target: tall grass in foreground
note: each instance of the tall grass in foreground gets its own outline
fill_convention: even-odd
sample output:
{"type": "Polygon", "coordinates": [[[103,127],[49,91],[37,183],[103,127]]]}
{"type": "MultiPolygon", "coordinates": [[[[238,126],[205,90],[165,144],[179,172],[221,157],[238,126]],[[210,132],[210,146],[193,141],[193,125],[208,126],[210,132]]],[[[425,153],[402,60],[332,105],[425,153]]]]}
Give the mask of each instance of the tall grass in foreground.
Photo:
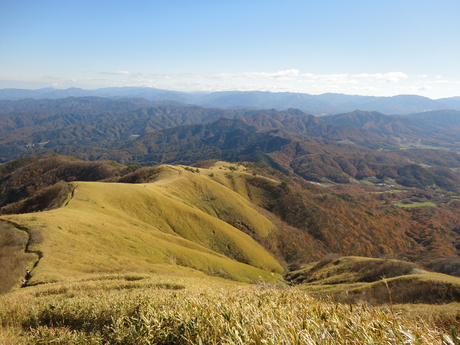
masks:
{"type": "Polygon", "coordinates": [[[7,344],[221,344],[458,344],[460,340],[453,334],[446,335],[431,323],[406,319],[383,308],[372,308],[366,304],[346,305],[316,300],[301,291],[291,288],[278,288],[263,286],[216,285],[203,280],[191,285],[179,279],[159,280],[132,277],[100,281],[32,287],[2,298],[0,343],[7,344]]]}

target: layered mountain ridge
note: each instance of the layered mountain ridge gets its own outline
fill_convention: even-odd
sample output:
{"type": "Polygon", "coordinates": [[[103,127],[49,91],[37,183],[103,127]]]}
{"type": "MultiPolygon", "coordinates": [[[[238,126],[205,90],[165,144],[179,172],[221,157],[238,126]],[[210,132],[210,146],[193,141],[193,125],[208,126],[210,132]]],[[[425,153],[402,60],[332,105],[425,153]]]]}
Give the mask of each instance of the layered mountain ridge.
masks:
{"type": "Polygon", "coordinates": [[[458,154],[460,141],[454,125],[458,112],[449,111],[410,116],[390,116],[375,112],[355,111],[350,113],[319,117],[294,109],[282,111],[270,110],[227,110],[133,99],[115,100],[85,97],[56,100],[33,100],[0,102],[1,125],[0,158],[5,161],[29,155],[39,155],[55,153],[69,155],[88,160],[110,159],[125,164],[191,164],[199,160],[256,161],[270,165],[288,174],[296,174],[310,181],[348,183],[371,178],[386,181],[395,180],[403,185],[425,187],[430,186],[458,190],[459,179],[455,171],[460,161],[458,154]],[[406,168],[417,163],[418,168],[406,168]]]}

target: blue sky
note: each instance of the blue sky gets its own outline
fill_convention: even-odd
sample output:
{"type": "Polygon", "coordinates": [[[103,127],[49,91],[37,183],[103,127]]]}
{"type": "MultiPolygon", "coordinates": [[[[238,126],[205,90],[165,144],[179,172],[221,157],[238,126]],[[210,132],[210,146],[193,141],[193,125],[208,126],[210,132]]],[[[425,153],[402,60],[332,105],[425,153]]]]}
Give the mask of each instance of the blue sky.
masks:
{"type": "Polygon", "coordinates": [[[57,1],[1,0],[0,5],[0,88],[82,87],[88,89],[113,86],[147,86],[174,90],[197,91],[244,90],[284,91],[318,94],[328,92],[383,96],[402,94],[417,94],[433,98],[460,96],[460,0],[345,0],[339,1],[241,0],[149,1],[61,0],[57,1]]]}

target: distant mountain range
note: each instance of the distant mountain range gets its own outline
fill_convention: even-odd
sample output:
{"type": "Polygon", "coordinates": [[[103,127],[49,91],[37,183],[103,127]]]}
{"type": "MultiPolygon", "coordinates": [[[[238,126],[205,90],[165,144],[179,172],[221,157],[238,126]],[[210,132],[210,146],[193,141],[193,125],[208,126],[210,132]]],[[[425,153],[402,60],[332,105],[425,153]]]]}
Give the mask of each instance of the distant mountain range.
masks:
{"type": "Polygon", "coordinates": [[[200,160],[254,161],[264,163],[288,174],[296,174],[310,181],[348,183],[374,177],[381,181],[394,180],[403,185],[424,187],[432,185],[460,192],[460,176],[455,173],[460,167],[460,111],[434,111],[403,116],[387,115],[377,112],[359,111],[327,116],[315,116],[294,108],[283,111],[205,108],[181,103],[153,102],[142,99],[114,99],[95,97],[70,97],[62,99],[0,101],[0,163],[29,155],[64,154],[87,160],[112,160],[125,164],[191,164],[200,160]]]}
{"type": "Polygon", "coordinates": [[[351,95],[328,93],[317,95],[302,93],[278,92],[244,91],[204,92],[182,92],[143,87],[114,87],[89,90],[77,88],[62,89],[46,88],[34,90],[20,89],[0,89],[0,100],[17,100],[30,98],[35,99],[56,99],[70,97],[101,97],[114,99],[127,98],[142,98],[149,101],[171,101],[197,105],[205,107],[213,107],[229,109],[265,109],[272,108],[278,110],[285,110],[291,108],[296,108],[306,112],[318,115],[343,113],[356,110],[371,111],[376,111],[387,114],[406,114],[449,109],[460,110],[460,97],[453,97],[434,100],[429,98],[413,95],[401,95],[390,97],[382,97],[351,95]]]}

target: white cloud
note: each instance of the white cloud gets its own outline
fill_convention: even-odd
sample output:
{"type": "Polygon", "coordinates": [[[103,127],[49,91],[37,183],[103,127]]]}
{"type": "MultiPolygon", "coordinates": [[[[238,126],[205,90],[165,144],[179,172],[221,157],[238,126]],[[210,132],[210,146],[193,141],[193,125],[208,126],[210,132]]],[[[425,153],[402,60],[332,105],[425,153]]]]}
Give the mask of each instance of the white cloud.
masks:
{"type": "Polygon", "coordinates": [[[221,73],[211,74],[207,73],[201,74],[197,74],[189,75],[195,78],[201,78],[224,79],[242,80],[247,79],[294,79],[300,76],[300,71],[296,69],[288,69],[290,70],[285,70],[273,72],[251,72],[229,73],[221,73]]]}
{"type": "Polygon", "coordinates": [[[280,71],[273,73],[268,73],[262,74],[263,77],[270,78],[295,78],[299,76],[300,75],[300,71],[296,69],[290,69],[288,70],[280,71]]]}
{"type": "Polygon", "coordinates": [[[417,88],[417,91],[428,91],[432,89],[432,87],[425,85],[426,86],[421,86],[417,88]]]}
{"type": "Polygon", "coordinates": [[[393,82],[395,83],[408,78],[407,74],[403,72],[389,72],[387,73],[367,73],[351,74],[347,73],[335,74],[321,74],[305,73],[300,76],[306,80],[312,80],[326,82],[330,83],[334,83],[349,84],[347,83],[356,84],[365,81],[374,81],[372,82],[381,81],[393,82]]]}
{"type": "Polygon", "coordinates": [[[111,72],[101,72],[101,74],[118,75],[122,76],[126,76],[133,75],[133,73],[128,71],[113,71],[111,72]]]}
{"type": "Polygon", "coordinates": [[[377,79],[382,79],[386,81],[393,82],[395,83],[400,81],[402,79],[407,79],[408,77],[408,75],[402,72],[388,72],[390,73],[386,73],[377,76],[377,79]]]}
{"type": "MultiPolygon", "coordinates": [[[[337,85],[343,85],[358,86],[362,84],[371,83],[387,82],[396,83],[408,78],[407,74],[403,72],[371,73],[350,74],[348,73],[326,74],[302,73],[297,69],[288,69],[272,72],[262,72],[218,73],[195,73],[173,74],[155,74],[135,73],[127,71],[101,72],[102,74],[111,75],[115,77],[129,77],[129,79],[118,81],[133,84],[137,83],[141,85],[150,84],[154,81],[158,84],[165,83],[170,87],[177,89],[185,87],[191,88],[192,86],[200,90],[212,88],[226,89],[246,89],[250,87],[263,90],[280,88],[284,90],[290,86],[291,89],[299,88],[308,85],[312,86],[337,89],[337,85]],[[282,81],[287,81],[293,84],[288,84],[280,85],[282,81]],[[190,83],[191,79],[195,82],[190,83]]],[[[368,87],[367,84],[362,87],[368,87]]]]}
{"type": "Polygon", "coordinates": [[[95,73],[83,72],[75,79],[51,76],[47,76],[34,80],[24,80],[23,84],[41,83],[42,87],[51,86],[62,88],[73,87],[93,88],[111,86],[146,86],[169,90],[186,91],[230,91],[234,90],[247,91],[255,90],[279,92],[293,92],[318,94],[330,92],[379,96],[390,96],[400,94],[417,94],[433,98],[459,96],[460,81],[437,75],[430,75],[421,73],[410,75],[401,71],[397,71],[370,73],[333,73],[329,74],[311,73],[303,73],[297,69],[286,69],[273,72],[251,71],[232,73],[162,73],[134,72],[126,70],[107,71],[95,73]]]}
{"type": "Polygon", "coordinates": [[[390,82],[398,82],[403,79],[407,79],[408,77],[407,73],[401,72],[389,72],[387,73],[367,73],[353,74],[352,77],[361,78],[361,79],[378,80],[382,80],[390,82]]]}
{"type": "Polygon", "coordinates": [[[210,73],[170,74],[149,74],[150,83],[155,82],[155,87],[186,91],[221,91],[234,90],[289,91],[294,92],[317,93],[331,92],[346,93],[362,91],[366,94],[380,90],[381,95],[392,94],[384,84],[397,84],[409,78],[407,74],[403,72],[369,73],[363,73],[355,74],[347,73],[325,74],[302,73],[297,69],[287,69],[282,71],[268,72],[210,73]]]}

